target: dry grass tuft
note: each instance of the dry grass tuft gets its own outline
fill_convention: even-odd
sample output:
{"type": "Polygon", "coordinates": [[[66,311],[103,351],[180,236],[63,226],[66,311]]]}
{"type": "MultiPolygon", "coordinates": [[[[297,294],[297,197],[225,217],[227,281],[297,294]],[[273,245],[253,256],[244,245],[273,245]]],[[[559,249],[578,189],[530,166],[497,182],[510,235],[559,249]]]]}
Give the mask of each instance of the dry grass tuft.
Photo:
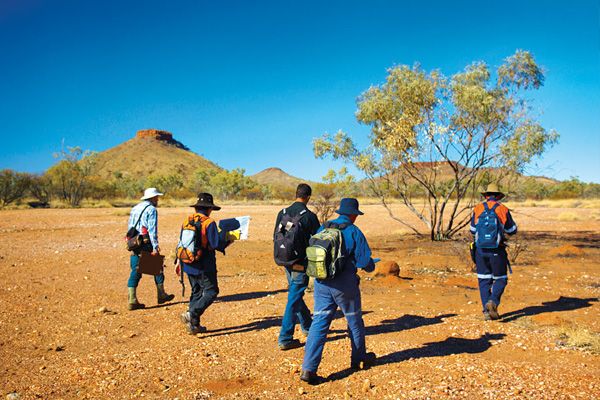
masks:
{"type": "Polygon", "coordinates": [[[558,339],[565,342],[570,347],[583,350],[588,351],[594,354],[600,354],[600,335],[589,332],[588,330],[578,326],[568,325],[563,325],[557,329],[557,333],[558,339]]]}
{"type": "Polygon", "coordinates": [[[560,221],[564,221],[568,222],[573,221],[578,221],[582,220],[582,218],[576,214],[569,212],[563,212],[558,216],[558,220],[560,221]]]}

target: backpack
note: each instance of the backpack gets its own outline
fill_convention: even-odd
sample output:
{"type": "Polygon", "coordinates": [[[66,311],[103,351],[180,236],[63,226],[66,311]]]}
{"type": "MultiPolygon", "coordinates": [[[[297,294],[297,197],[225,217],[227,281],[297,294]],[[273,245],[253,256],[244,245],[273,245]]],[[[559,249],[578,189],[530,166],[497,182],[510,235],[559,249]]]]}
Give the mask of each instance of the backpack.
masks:
{"type": "Polygon", "coordinates": [[[487,202],[483,202],[485,209],[478,218],[476,225],[475,241],[477,248],[487,248],[492,249],[498,247],[504,234],[504,227],[494,210],[499,206],[499,203],[495,203],[491,210],[488,206],[487,202]]]}
{"type": "Polygon", "coordinates": [[[176,257],[181,261],[187,263],[192,263],[199,260],[202,256],[203,250],[208,248],[208,239],[206,233],[207,227],[214,221],[203,214],[197,213],[188,217],[182,226],[179,242],[176,249],[176,257]],[[200,232],[200,238],[197,237],[200,232]]]}
{"type": "Polygon", "coordinates": [[[341,231],[349,225],[348,223],[339,224],[328,222],[324,224],[324,229],[311,237],[306,252],[308,260],[308,264],[306,274],[311,277],[319,279],[332,279],[338,276],[342,273],[346,262],[347,256],[342,254],[342,249],[343,237],[341,231]]]}
{"type": "Polygon", "coordinates": [[[303,232],[302,225],[300,221],[303,216],[307,213],[307,210],[302,210],[296,217],[290,217],[287,213],[287,209],[284,208],[282,217],[274,237],[274,260],[277,265],[282,266],[291,266],[300,262],[306,257],[304,237],[303,232]]]}

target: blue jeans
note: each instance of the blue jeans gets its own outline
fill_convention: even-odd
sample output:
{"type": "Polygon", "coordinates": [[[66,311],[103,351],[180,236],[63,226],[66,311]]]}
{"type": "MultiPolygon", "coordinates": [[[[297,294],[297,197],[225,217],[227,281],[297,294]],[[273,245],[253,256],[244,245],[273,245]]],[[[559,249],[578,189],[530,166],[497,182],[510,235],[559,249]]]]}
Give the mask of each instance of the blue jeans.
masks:
{"type": "Polygon", "coordinates": [[[301,328],[304,332],[308,332],[311,327],[312,320],[310,312],[303,299],[304,293],[308,285],[309,278],[304,271],[295,271],[290,267],[285,267],[286,275],[289,286],[287,302],[278,339],[278,344],[287,344],[292,342],[296,323],[300,322],[301,328]]]}
{"type": "Polygon", "coordinates": [[[500,247],[496,249],[482,249],[478,248],[476,251],[476,268],[479,285],[480,295],[483,306],[483,311],[486,312],[485,305],[491,299],[496,305],[500,304],[501,297],[507,285],[508,279],[507,271],[508,263],[507,253],[504,247],[500,247]]]}
{"type": "Polygon", "coordinates": [[[356,363],[364,360],[366,356],[365,329],[362,313],[361,298],[358,276],[354,272],[344,273],[339,277],[329,281],[323,280],[315,280],[314,298],[315,302],[313,321],[305,346],[305,352],[302,370],[316,373],[321,360],[323,351],[330,325],[333,320],[338,307],[343,311],[348,327],[348,334],[351,344],[351,363],[356,363]]]}
{"type": "Polygon", "coordinates": [[[217,277],[217,271],[204,271],[197,275],[192,275],[188,274],[188,278],[191,286],[191,291],[192,291],[189,302],[189,313],[193,319],[198,319],[215,300],[219,292],[217,277]]]}
{"type": "MultiPolygon", "coordinates": [[[[136,269],[139,264],[139,253],[133,253],[130,257],[130,265],[131,271],[129,279],[126,287],[137,287],[142,276],[142,274],[138,273],[136,269]]],[[[163,273],[158,276],[154,276],[154,280],[157,285],[163,283],[165,278],[163,273]]],[[[143,249],[146,251],[148,249],[143,249]]]]}

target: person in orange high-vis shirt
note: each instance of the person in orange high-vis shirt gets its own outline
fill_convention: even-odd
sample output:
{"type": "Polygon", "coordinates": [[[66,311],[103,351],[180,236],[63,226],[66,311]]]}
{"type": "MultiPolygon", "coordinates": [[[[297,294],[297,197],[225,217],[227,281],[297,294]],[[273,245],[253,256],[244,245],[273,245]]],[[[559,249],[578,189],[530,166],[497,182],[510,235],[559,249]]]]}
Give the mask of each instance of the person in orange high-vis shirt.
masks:
{"type": "Polygon", "coordinates": [[[484,320],[496,320],[500,318],[498,307],[503,293],[508,283],[508,269],[509,263],[504,240],[504,234],[513,235],[517,233],[517,227],[507,207],[498,202],[506,195],[501,192],[496,184],[490,184],[485,192],[480,193],[486,198],[485,202],[477,205],[474,210],[470,226],[470,232],[475,235],[476,241],[479,234],[477,226],[480,217],[486,209],[493,209],[501,225],[497,237],[492,239],[497,246],[486,248],[477,248],[475,253],[476,271],[479,284],[480,295],[483,306],[484,320]]]}

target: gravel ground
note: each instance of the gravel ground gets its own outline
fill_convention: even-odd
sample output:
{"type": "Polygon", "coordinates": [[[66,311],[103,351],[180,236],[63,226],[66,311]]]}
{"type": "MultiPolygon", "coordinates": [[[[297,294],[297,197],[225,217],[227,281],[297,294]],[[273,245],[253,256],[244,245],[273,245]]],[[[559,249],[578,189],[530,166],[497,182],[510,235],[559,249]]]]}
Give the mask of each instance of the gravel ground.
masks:
{"type": "MultiPolygon", "coordinates": [[[[379,357],[370,370],[350,370],[350,346],[343,314],[334,319],[319,371],[323,383],[310,387],[299,380],[304,348],[281,351],[275,345],[287,296],[284,273],[272,262],[270,236],[278,208],[274,206],[225,206],[214,218],[252,215],[251,238],[234,244],[218,259],[220,296],[202,318],[209,331],[192,337],[186,334],[178,316],[187,309],[188,283],[184,297],[171,265],[167,265],[165,289],[177,296],[171,304],[157,305],[152,276],[143,276],[137,295],[147,306],[146,310],[126,311],[129,254],[122,243],[129,209],[112,209],[1,211],[0,221],[0,394],[8,399],[492,399],[600,399],[600,354],[584,341],[597,338],[600,331],[599,297],[600,277],[600,223],[588,218],[594,210],[567,210],[582,214],[582,221],[562,222],[556,217],[566,209],[536,209],[535,218],[525,209],[513,213],[528,247],[516,264],[500,309],[502,321],[486,322],[481,318],[479,296],[466,252],[457,243],[432,243],[396,232],[382,234],[381,222],[391,223],[380,206],[365,206],[366,215],[356,223],[366,234],[376,257],[399,264],[400,276],[360,273],[368,349],[379,357]],[[576,255],[557,253],[556,249],[569,245],[581,250],[576,255]],[[575,346],[575,331],[584,343],[575,346]]],[[[173,251],[181,223],[190,209],[159,207],[159,229],[163,254],[173,251]]],[[[307,292],[306,301],[312,310],[312,294],[307,292]]],[[[304,343],[305,339],[297,330],[297,337],[304,343]]]]}

